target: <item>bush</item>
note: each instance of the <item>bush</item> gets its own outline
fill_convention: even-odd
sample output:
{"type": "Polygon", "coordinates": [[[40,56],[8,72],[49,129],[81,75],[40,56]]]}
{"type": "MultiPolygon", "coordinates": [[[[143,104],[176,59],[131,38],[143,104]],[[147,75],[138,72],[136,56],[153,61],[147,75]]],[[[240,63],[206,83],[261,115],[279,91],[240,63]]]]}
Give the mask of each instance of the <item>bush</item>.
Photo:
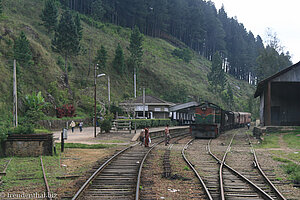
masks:
{"type": "Polygon", "coordinates": [[[141,129],[147,127],[156,127],[170,125],[174,125],[173,122],[172,123],[170,119],[122,119],[119,121],[131,121],[131,128],[133,129],[135,128],[135,124],[136,122],[136,127],[137,129],[141,129]]]}
{"type": "Polygon", "coordinates": [[[173,55],[183,60],[187,63],[189,63],[192,59],[192,54],[191,50],[187,49],[188,48],[181,49],[177,49],[179,48],[175,49],[172,53],[172,55],[173,55]]]}
{"type": "Polygon", "coordinates": [[[19,126],[12,128],[11,127],[8,131],[8,134],[33,134],[35,133],[33,125],[19,125],[19,126]]]}
{"type": "Polygon", "coordinates": [[[102,120],[100,124],[101,132],[104,131],[107,133],[110,131],[112,126],[111,121],[110,119],[104,119],[103,122],[102,120]]]}

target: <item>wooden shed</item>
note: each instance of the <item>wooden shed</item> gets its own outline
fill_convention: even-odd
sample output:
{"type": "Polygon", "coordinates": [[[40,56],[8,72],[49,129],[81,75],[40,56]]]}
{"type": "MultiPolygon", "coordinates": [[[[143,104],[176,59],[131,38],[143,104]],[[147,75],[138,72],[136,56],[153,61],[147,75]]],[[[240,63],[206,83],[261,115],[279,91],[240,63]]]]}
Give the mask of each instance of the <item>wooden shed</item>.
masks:
{"type": "Polygon", "coordinates": [[[254,97],[260,97],[260,115],[261,125],[266,126],[300,126],[300,62],[299,62],[267,78],[259,83],[256,90],[254,97]]]}

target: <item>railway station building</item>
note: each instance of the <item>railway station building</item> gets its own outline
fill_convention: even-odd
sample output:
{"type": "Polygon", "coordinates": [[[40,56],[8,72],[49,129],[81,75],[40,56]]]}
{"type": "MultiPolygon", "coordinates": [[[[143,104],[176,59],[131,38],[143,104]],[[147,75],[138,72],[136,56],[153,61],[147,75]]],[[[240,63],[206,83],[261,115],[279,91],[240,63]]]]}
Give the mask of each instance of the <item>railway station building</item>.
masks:
{"type": "Polygon", "coordinates": [[[187,102],[189,103],[178,104],[170,107],[171,116],[172,120],[176,120],[180,125],[186,125],[190,124],[194,121],[195,121],[194,115],[194,111],[192,108],[199,105],[199,103],[195,102],[187,102]]]}
{"type": "Polygon", "coordinates": [[[300,62],[299,62],[265,79],[258,83],[256,91],[253,97],[260,97],[260,122],[261,126],[300,126],[300,62]]]}
{"type": "Polygon", "coordinates": [[[134,112],[135,116],[135,118],[143,118],[143,116],[145,111],[145,118],[150,119],[169,119],[170,115],[170,107],[176,104],[169,102],[159,99],[159,98],[148,95],[147,94],[143,100],[143,96],[140,96],[135,99],[126,101],[118,104],[121,107],[126,111],[129,112],[134,112]]]}

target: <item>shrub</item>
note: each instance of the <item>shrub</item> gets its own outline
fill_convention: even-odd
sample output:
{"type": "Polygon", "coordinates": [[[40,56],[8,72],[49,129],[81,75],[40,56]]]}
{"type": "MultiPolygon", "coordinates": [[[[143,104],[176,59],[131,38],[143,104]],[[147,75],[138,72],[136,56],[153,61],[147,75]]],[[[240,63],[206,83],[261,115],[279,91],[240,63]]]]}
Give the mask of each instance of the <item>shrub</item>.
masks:
{"type": "Polygon", "coordinates": [[[189,63],[191,61],[192,57],[192,52],[188,49],[187,48],[181,49],[176,48],[172,53],[172,55],[173,55],[183,60],[187,63],[189,63]]]}
{"type": "Polygon", "coordinates": [[[110,119],[103,119],[105,120],[101,121],[100,125],[101,131],[105,131],[107,133],[110,131],[112,126],[111,121],[110,119]]]}
{"type": "Polygon", "coordinates": [[[31,134],[35,133],[33,125],[26,124],[28,125],[20,125],[16,127],[12,128],[11,127],[8,131],[8,134],[31,134]]]}
{"type": "Polygon", "coordinates": [[[131,128],[134,129],[135,127],[135,122],[136,124],[136,128],[139,129],[147,127],[157,127],[162,126],[171,125],[172,123],[170,119],[122,119],[119,121],[131,121],[131,128]]]}

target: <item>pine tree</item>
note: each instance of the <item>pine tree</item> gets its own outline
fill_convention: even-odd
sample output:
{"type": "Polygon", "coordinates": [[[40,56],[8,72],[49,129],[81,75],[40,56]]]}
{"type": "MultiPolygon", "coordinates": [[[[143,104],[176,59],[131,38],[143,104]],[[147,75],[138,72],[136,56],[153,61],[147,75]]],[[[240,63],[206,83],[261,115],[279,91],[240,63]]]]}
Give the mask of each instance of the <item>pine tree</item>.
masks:
{"type": "Polygon", "coordinates": [[[78,33],[78,29],[76,25],[70,12],[71,11],[65,11],[62,16],[59,23],[58,27],[55,33],[54,39],[52,40],[52,44],[53,50],[63,55],[65,59],[65,82],[67,86],[69,86],[68,81],[67,60],[69,56],[75,56],[79,53],[80,49],[80,37],[78,33]]]}
{"type": "Polygon", "coordinates": [[[91,14],[93,18],[93,19],[98,20],[102,20],[103,17],[105,13],[105,9],[104,11],[102,0],[97,0],[93,2],[92,1],[91,8],[91,14]]]}
{"type": "Polygon", "coordinates": [[[224,71],[222,68],[222,60],[220,55],[218,52],[213,55],[212,63],[212,67],[211,71],[207,76],[208,79],[211,85],[215,91],[219,88],[217,87],[220,86],[223,91],[224,88],[226,83],[226,79],[224,71]]]}
{"type": "Polygon", "coordinates": [[[77,14],[75,18],[75,24],[77,29],[78,37],[79,35],[79,40],[83,39],[82,38],[82,32],[83,28],[82,28],[79,14],[77,14]]]}
{"type": "Polygon", "coordinates": [[[105,69],[107,60],[107,52],[104,46],[102,44],[101,47],[97,52],[97,55],[95,61],[99,65],[101,69],[105,69]]]}
{"type": "Polygon", "coordinates": [[[32,54],[30,48],[30,44],[27,38],[26,37],[25,33],[22,31],[20,34],[20,35],[16,40],[14,44],[14,57],[17,61],[22,67],[27,67],[31,65],[32,61],[32,54]]]}
{"type": "Polygon", "coordinates": [[[135,27],[131,34],[130,41],[129,51],[130,53],[129,64],[131,65],[130,68],[135,69],[135,68],[139,68],[142,63],[143,49],[142,44],[143,40],[143,36],[140,32],[138,27],[136,25],[135,27]]]}
{"type": "Polygon", "coordinates": [[[58,10],[57,8],[54,0],[47,0],[45,3],[44,8],[40,17],[41,17],[41,20],[45,23],[43,23],[46,28],[47,28],[48,32],[49,33],[55,30],[55,29],[57,25],[58,10]]]}
{"type": "Polygon", "coordinates": [[[4,1],[0,0],[0,16],[3,12],[3,2],[4,1]]]}
{"type": "Polygon", "coordinates": [[[124,57],[123,50],[120,44],[118,42],[118,45],[115,51],[115,57],[113,61],[113,66],[116,70],[117,72],[118,70],[119,74],[123,74],[125,72],[124,57]]]}

